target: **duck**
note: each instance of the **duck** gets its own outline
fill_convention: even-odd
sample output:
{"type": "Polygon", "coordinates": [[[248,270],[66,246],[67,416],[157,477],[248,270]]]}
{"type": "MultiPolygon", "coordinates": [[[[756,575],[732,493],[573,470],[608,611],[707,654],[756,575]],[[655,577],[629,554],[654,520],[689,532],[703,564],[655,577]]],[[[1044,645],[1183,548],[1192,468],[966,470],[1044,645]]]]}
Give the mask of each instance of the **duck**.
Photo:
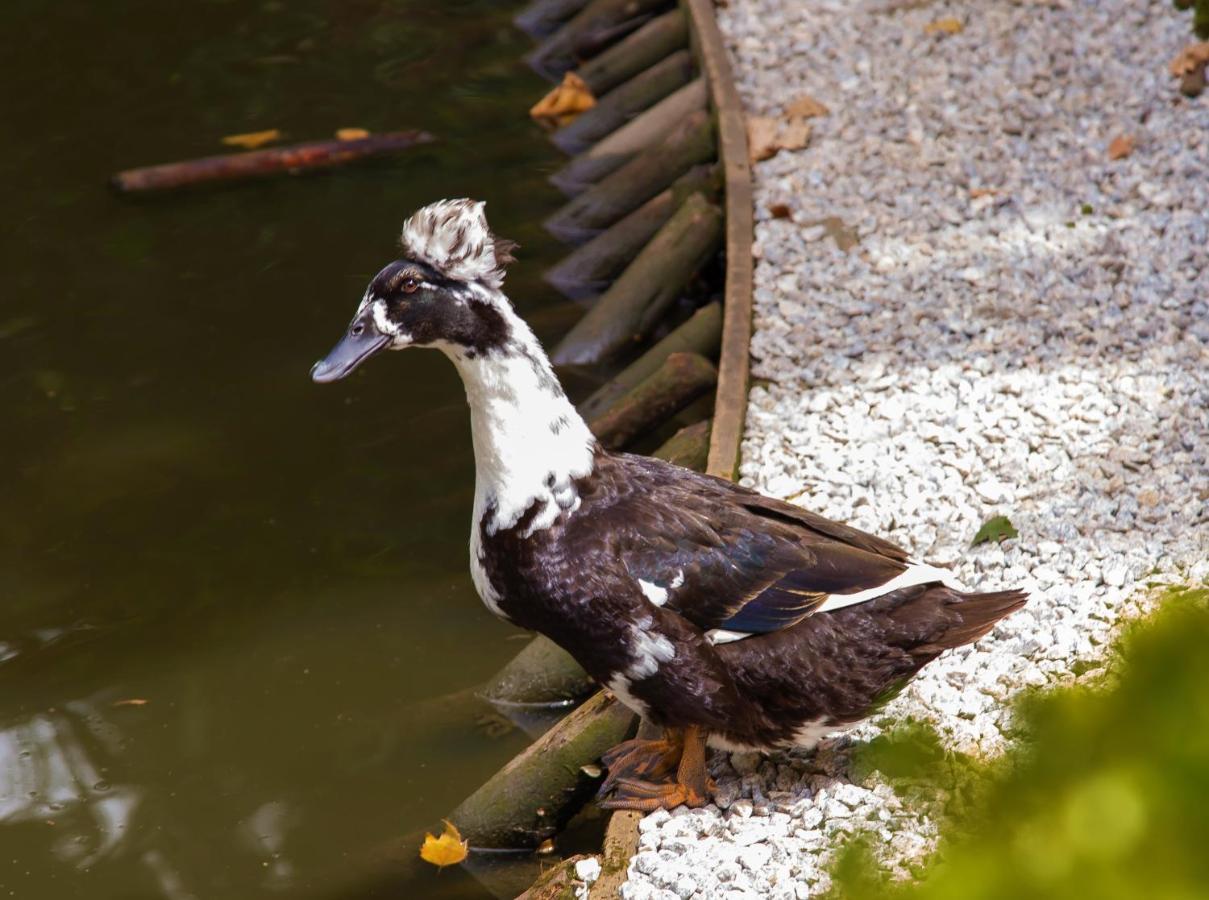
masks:
{"type": "Polygon", "coordinates": [[[544,634],[571,654],[598,683],[662,731],[659,737],[627,740],[601,757],[608,770],[598,796],[604,808],[641,810],[706,805],[713,790],[706,749],[767,752],[812,748],[824,737],[867,719],[926,665],[946,651],[978,640],[1028,600],[1020,589],[970,593],[945,570],[915,561],[895,543],[728,481],[648,457],[603,449],[569,400],[541,345],[502,290],[515,245],[491,233],[482,201],[459,199],[435,202],[416,211],[402,226],[399,256],[373,275],[341,340],[310,372],[315,383],[335,383],[383,351],[430,347],[448,356],[466,388],[476,472],[470,541],[470,571],[476,590],[490,612],[516,626],[544,634]]]}

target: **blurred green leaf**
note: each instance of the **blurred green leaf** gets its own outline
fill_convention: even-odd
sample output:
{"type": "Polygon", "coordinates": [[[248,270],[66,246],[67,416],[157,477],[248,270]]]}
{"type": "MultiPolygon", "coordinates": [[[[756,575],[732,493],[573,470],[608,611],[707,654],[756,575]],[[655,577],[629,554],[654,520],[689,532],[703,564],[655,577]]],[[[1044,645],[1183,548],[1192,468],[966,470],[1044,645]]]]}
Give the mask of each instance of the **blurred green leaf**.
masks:
{"type": "Polygon", "coordinates": [[[972,546],[991,541],[1001,542],[1006,539],[1018,537],[1018,531],[1006,516],[996,516],[983,524],[973,538],[972,546]]]}

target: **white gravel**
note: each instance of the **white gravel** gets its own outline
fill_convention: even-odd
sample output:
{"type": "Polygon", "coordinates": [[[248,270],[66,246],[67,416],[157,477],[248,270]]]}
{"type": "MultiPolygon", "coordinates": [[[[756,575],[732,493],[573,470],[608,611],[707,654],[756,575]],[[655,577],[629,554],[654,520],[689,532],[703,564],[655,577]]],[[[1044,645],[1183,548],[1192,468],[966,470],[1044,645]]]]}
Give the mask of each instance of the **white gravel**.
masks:
{"type": "Polygon", "coordinates": [[[782,153],[756,166],[757,243],[755,365],[742,468],[744,483],[897,540],[974,588],[1029,588],[1032,602],[977,645],[935,661],[875,722],[824,744],[816,756],[718,757],[719,805],[647,816],[623,898],[803,898],[820,891],[841,831],[873,830],[891,864],[919,858],[935,839],[929,809],[908,809],[878,777],[852,784],[846,747],[907,716],[930,720],[957,750],[990,754],[1005,746],[1006,702],[1019,688],[1068,680],[1077,661],[1097,659],[1120,619],[1138,609],[1144,582],[1209,579],[1209,96],[1186,101],[1167,72],[1168,61],[1191,39],[1188,18],[1164,3],[1094,0],[859,3],[848,0],[734,0],[718,11],[749,112],[772,116],[806,93],[830,107],[805,150],[782,153]],[[969,541],[984,520],[1009,515],[1021,537],[972,549],[969,541]],[[817,223],[836,216],[861,239],[845,254],[817,223]],[[1112,161],[1106,148],[1121,134],[1136,137],[1132,155],[1112,161]],[[950,16],[964,24],[959,34],[926,34],[926,25],[950,16]],[[792,216],[774,220],[768,210],[781,203],[792,216]]]}

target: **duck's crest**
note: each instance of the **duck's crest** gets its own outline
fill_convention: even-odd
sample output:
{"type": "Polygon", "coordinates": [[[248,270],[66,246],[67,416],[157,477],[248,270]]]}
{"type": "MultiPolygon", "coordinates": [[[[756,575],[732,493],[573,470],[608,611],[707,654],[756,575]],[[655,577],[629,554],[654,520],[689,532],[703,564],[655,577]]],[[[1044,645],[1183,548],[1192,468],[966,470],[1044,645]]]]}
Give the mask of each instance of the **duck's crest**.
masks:
{"type": "Polygon", "coordinates": [[[480,282],[496,290],[503,285],[506,265],[514,260],[510,252],[517,246],[513,242],[500,239],[491,233],[484,211],[485,203],[468,199],[455,199],[436,202],[418,210],[404,224],[399,241],[406,256],[431,266],[448,278],[468,282],[480,282]]]}

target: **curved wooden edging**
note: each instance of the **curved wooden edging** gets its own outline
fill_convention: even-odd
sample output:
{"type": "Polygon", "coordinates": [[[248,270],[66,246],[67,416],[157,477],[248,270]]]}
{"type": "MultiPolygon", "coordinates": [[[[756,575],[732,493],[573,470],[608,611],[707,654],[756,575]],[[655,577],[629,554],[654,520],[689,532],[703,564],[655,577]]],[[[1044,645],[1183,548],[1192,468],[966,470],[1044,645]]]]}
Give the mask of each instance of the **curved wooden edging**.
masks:
{"type": "Polygon", "coordinates": [[[715,407],[707,467],[708,473],[733,480],[737,475],[746,409],[750,368],[749,350],[752,331],[753,287],[752,249],[754,234],[753,189],[744,114],[711,0],[680,0],[689,17],[691,46],[708,81],[711,107],[716,115],[719,153],[724,172],[726,272],[724,292],[724,319],[715,407]]]}

